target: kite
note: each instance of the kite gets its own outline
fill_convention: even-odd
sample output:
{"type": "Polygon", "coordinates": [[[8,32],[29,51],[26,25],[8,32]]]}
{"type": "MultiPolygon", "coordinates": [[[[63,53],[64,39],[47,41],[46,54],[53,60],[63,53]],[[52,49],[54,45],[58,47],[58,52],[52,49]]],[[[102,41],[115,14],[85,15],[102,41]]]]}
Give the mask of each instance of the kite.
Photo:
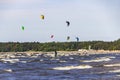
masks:
{"type": "Polygon", "coordinates": [[[79,38],[77,37],[76,36],[77,42],[79,42],[79,38]]]}
{"type": "Polygon", "coordinates": [[[70,24],[70,22],[68,21],[66,21],[68,27],[70,24]]]}
{"type": "Polygon", "coordinates": [[[55,37],[53,36],[55,35],[51,35],[51,38],[55,37]]]}
{"type": "Polygon", "coordinates": [[[67,40],[71,39],[70,38],[70,36],[67,36],[67,40]]]}
{"type": "Polygon", "coordinates": [[[39,16],[42,17],[40,18],[44,20],[44,15],[39,16]]]}
{"type": "Polygon", "coordinates": [[[22,30],[24,30],[24,26],[22,26],[22,30]]]}

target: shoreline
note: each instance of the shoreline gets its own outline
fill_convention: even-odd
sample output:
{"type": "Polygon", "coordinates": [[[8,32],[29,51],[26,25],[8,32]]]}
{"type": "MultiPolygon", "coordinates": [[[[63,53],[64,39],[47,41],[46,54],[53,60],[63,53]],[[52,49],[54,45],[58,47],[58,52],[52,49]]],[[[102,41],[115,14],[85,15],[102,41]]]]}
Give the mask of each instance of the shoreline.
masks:
{"type": "MultiPolygon", "coordinates": [[[[119,54],[120,52],[120,50],[88,50],[82,49],[78,51],[58,51],[56,52],[63,54],[61,53],[66,54],[111,54],[111,53],[115,54],[115,53],[119,54]]],[[[4,53],[9,54],[19,54],[20,53],[33,55],[31,54],[50,54],[55,52],[53,51],[47,51],[49,52],[45,51],[47,52],[43,51],[26,51],[24,52],[0,52],[0,54],[6,54],[4,53]]]]}

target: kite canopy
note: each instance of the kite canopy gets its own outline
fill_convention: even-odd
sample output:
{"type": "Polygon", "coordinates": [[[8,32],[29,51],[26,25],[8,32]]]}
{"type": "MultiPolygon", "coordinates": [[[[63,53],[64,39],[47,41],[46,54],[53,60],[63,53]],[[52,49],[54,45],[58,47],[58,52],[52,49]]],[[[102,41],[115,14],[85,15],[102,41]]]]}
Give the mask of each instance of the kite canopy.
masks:
{"type": "Polygon", "coordinates": [[[71,39],[70,38],[70,36],[67,36],[67,40],[71,39]]]}
{"type": "Polygon", "coordinates": [[[77,37],[76,36],[77,42],[79,42],[79,38],[77,37]]]}
{"type": "Polygon", "coordinates": [[[24,30],[24,26],[22,26],[22,30],[24,30]]]}
{"type": "Polygon", "coordinates": [[[70,22],[68,21],[66,21],[68,27],[70,24],[70,22]]]}
{"type": "Polygon", "coordinates": [[[44,20],[44,15],[39,16],[42,17],[40,18],[44,20]]]}
{"type": "Polygon", "coordinates": [[[53,36],[55,35],[51,35],[51,38],[55,37],[53,36]]]}

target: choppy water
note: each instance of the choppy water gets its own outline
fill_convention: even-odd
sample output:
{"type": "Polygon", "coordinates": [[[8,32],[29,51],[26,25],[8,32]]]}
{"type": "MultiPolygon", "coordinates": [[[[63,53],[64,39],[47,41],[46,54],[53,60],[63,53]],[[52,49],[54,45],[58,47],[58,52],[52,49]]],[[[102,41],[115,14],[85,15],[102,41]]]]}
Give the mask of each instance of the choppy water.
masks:
{"type": "Polygon", "coordinates": [[[110,53],[112,54],[94,54],[87,56],[69,55],[71,56],[59,56],[56,58],[54,58],[50,56],[46,55],[34,55],[31,57],[24,55],[25,56],[17,55],[17,57],[4,59],[2,57],[0,60],[0,80],[120,80],[120,54],[114,54],[110,53]],[[87,65],[91,66],[91,68],[83,68],[87,65]],[[82,68],[77,68],[77,66],[81,66],[82,64],[82,68]],[[65,68],[67,67],[71,67],[72,65],[72,68],[68,69],[65,68]],[[111,63],[112,64],[117,64],[113,66],[113,65],[111,67],[111,63]],[[107,65],[109,66],[104,66],[107,65]]]}

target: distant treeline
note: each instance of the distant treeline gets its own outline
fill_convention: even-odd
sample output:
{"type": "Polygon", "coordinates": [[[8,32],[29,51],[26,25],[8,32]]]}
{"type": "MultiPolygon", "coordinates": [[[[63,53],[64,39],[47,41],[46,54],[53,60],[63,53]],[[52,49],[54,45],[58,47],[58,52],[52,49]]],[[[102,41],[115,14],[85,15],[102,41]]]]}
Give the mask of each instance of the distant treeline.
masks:
{"type": "Polygon", "coordinates": [[[56,49],[58,51],[75,51],[79,49],[88,49],[90,45],[91,47],[91,49],[98,50],[104,49],[105,50],[120,50],[120,39],[117,39],[119,40],[109,42],[101,41],[91,41],[75,42],[48,42],[44,43],[36,42],[26,42],[22,43],[18,42],[0,42],[0,52],[17,52],[32,51],[54,51],[56,49]]]}

